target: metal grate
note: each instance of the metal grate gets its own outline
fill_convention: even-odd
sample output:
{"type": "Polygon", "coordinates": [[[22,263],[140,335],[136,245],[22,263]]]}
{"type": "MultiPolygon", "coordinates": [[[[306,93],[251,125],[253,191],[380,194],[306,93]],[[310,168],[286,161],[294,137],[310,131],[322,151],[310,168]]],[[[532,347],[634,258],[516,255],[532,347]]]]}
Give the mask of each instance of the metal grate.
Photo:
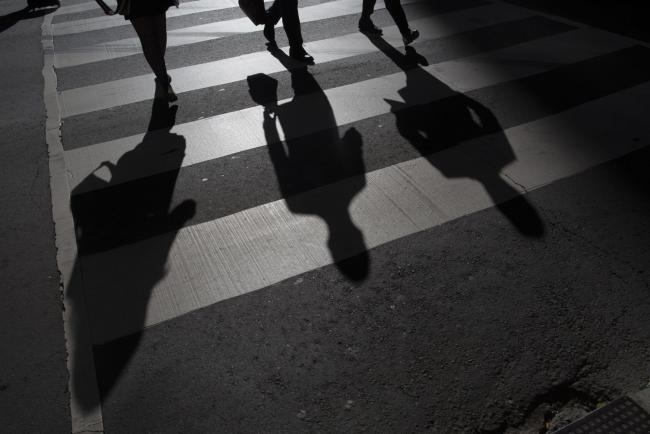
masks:
{"type": "Polygon", "coordinates": [[[625,397],[618,399],[603,407],[593,412],[581,419],[553,433],[554,434],[650,434],[650,415],[642,408],[629,398],[625,397]]]}

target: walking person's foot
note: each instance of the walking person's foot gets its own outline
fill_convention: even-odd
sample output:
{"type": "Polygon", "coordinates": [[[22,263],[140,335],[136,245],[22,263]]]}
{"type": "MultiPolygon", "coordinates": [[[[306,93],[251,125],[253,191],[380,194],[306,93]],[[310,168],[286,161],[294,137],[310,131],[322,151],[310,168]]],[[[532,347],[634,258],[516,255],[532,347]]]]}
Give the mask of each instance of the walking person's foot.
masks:
{"type": "Polygon", "coordinates": [[[171,76],[167,75],[165,79],[161,80],[158,76],[155,80],[157,88],[156,94],[156,98],[163,98],[170,102],[174,102],[178,100],[178,98],[171,86],[171,76]]]}
{"type": "Polygon", "coordinates": [[[372,21],[368,19],[369,20],[360,20],[358,26],[360,32],[369,35],[374,35],[379,36],[383,34],[383,33],[382,29],[376,26],[372,21]]]}
{"type": "Polygon", "coordinates": [[[271,23],[266,23],[263,30],[263,33],[264,37],[268,40],[267,45],[269,48],[273,48],[277,47],[277,45],[275,39],[275,34],[274,25],[271,23]]]}
{"type": "Polygon", "coordinates": [[[289,56],[294,59],[308,64],[314,64],[314,58],[306,52],[306,50],[301,46],[297,47],[290,47],[289,56]]]}
{"type": "Polygon", "coordinates": [[[409,29],[408,33],[404,34],[403,35],[403,39],[404,45],[408,45],[414,41],[420,36],[419,31],[415,30],[411,30],[409,29]]]}

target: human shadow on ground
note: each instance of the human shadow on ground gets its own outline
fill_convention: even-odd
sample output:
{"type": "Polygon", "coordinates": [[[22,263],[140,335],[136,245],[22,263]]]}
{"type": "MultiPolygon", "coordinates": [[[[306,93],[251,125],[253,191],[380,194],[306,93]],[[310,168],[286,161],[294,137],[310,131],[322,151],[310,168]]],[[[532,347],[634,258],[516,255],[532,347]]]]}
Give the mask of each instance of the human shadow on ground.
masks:
{"type": "Polygon", "coordinates": [[[176,181],[185,153],[186,141],[182,136],[169,132],[175,122],[177,106],[169,107],[165,99],[155,98],[150,121],[141,143],[120,157],[116,164],[105,162],[77,186],[70,197],[77,239],[78,252],[67,291],[73,349],[71,370],[73,394],[77,404],[85,414],[93,411],[98,399],[94,392],[93,382],[98,381],[101,400],[109,393],[139,344],[151,291],[166,275],[166,265],[169,252],[178,232],[195,213],[196,203],[188,199],[170,210],[176,181]],[[154,159],[163,159],[175,168],[160,176],[146,178],[141,182],[128,182],[143,164],[154,159]],[[94,378],[92,369],[93,352],[101,366],[97,366],[98,379],[94,378]],[[145,243],[139,243],[143,233],[156,234],[145,243]],[[99,174],[110,171],[110,181],[105,181],[99,174]],[[120,339],[120,345],[102,345],[120,339]],[[128,244],[130,249],[119,249],[128,244]]]}
{"type": "Polygon", "coordinates": [[[249,90],[253,100],[264,107],[263,127],[270,157],[276,174],[279,187],[290,211],[296,214],[319,216],[326,224],[329,232],[327,244],[333,260],[342,274],[352,281],[361,281],[368,276],[370,261],[363,234],[353,221],[349,209],[352,200],[366,185],[362,137],[356,129],[350,128],[340,137],[332,108],[323,90],[304,64],[294,61],[279,49],[269,50],[290,72],[294,98],[278,105],[276,80],[264,74],[256,74],[248,77],[249,90]],[[286,137],[283,143],[277,126],[278,121],[286,137]],[[318,124],[317,132],[311,132],[309,125],[318,124]]]}
{"type": "Polygon", "coordinates": [[[38,1],[29,1],[27,7],[0,17],[0,34],[20,21],[23,20],[41,17],[55,11],[60,6],[58,0],[42,0],[38,1]]]}
{"type": "Polygon", "coordinates": [[[542,237],[545,232],[544,224],[536,210],[526,198],[506,181],[501,173],[503,168],[516,160],[514,152],[497,119],[487,107],[459,92],[455,91],[421,67],[428,65],[427,60],[409,45],[403,54],[381,37],[368,36],[369,40],[406,74],[406,86],[398,91],[404,102],[387,100],[395,117],[398,131],[424,157],[447,178],[468,178],[479,181],[496,207],[520,233],[530,237],[542,237]],[[487,138],[485,146],[469,146],[451,151],[463,142],[479,137],[487,138]],[[447,95],[441,99],[431,102],[432,95],[447,95]]]}

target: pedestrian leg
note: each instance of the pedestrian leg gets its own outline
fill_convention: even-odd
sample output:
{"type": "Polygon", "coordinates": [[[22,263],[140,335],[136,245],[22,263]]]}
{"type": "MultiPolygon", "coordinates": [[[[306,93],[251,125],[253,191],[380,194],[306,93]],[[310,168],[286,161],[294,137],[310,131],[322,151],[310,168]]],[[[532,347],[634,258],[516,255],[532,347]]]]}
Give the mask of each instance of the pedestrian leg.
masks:
{"type": "Polygon", "coordinates": [[[399,30],[403,37],[404,44],[407,45],[414,41],[419,35],[419,31],[414,31],[409,28],[409,25],[400,0],[385,0],[386,8],[395,22],[399,30]]]}
{"type": "Polygon", "coordinates": [[[279,0],[282,14],[283,25],[289,41],[290,49],[289,53],[290,57],[303,62],[311,64],[314,62],[313,57],[308,54],[303,47],[303,40],[300,23],[298,9],[298,0],[279,0]]]}
{"type": "Polygon", "coordinates": [[[281,13],[283,25],[288,38],[290,47],[302,47],[303,42],[298,11],[298,0],[279,0],[280,2],[281,13]]]}
{"type": "Polygon", "coordinates": [[[266,18],[267,20],[263,29],[263,33],[269,44],[270,48],[276,47],[274,26],[278,23],[282,15],[281,10],[281,0],[275,0],[266,12],[266,18]]]}
{"type": "Polygon", "coordinates": [[[177,99],[170,85],[170,78],[168,75],[164,55],[166,48],[166,19],[163,13],[158,15],[132,18],[131,22],[140,40],[142,47],[144,56],[155,75],[157,84],[161,86],[165,93],[166,98],[171,102],[177,99]]]}
{"type": "Polygon", "coordinates": [[[362,7],[362,11],[360,19],[358,25],[360,31],[364,33],[379,35],[382,35],[382,30],[376,26],[375,26],[370,17],[374,10],[376,0],[363,0],[362,7]]]}

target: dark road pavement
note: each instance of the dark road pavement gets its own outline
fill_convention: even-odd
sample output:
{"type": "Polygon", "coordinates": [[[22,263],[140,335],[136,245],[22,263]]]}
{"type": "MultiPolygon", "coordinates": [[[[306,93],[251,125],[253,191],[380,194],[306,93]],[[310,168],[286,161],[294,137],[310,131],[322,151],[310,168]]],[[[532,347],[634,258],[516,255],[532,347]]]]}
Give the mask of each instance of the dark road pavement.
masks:
{"type": "Polygon", "coordinates": [[[62,305],[54,239],[54,226],[51,215],[52,204],[49,186],[47,147],[45,141],[45,114],[42,73],[43,57],[40,38],[43,13],[27,13],[24,1],[0,1],[0,146],[0,288],[1,295],[0,308],[0,431],[9,433],[24,432],[68,432],[70,428],[69,398],[67,391],[66,351],[62,323],[62,305]]]}
{"type": "MultiPolygon", "coordinates": [[[[253,26],[232,0],[190,0],[168,11],[168,65],[179,100],[173,106],[154,98],[154,83],[132,28],[120,17],[104,17],[94,3],[73,0],[47,15],[17,21],[0,34],[0,48],[17,60],[4,65],[8,98],[1,102],[5,157],[2,168],[3,280],[10,283],[3,309],[3,354],[2,423],[12,432],[349,432],[544,433],[555,415],[589,410],[650,385],[649,175],[650,49],[643,31],[612,14],[601,3],[583,11],[521,0],[402,1],[410,23],[422,36],[407,49],[382,2],[372,17],[385,33],[372,39],[356,31],[361,0],[305,0],[299,4],[306,47],[317,63],[309,68],[290,59],[283,29],[275,29],[282,52],[267,52],[260,27],[253,26]]],[[[3,15],[23,7],[14,0],[2,6],[3,15]]]]}

